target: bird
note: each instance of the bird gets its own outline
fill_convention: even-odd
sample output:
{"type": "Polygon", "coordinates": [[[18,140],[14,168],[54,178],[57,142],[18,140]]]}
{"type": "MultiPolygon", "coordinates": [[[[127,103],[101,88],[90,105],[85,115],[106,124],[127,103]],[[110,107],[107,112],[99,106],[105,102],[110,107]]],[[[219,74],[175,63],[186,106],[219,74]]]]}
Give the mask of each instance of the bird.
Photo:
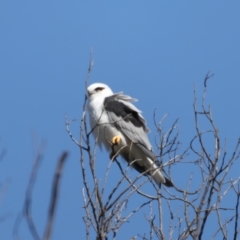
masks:
{"type": "Polygon", "coordinates": [[[134,105],[131,103],[138,100],[123,94],[124,92],[114,93],[109,86],[103,83],[94,83],[87,87],[87,109],[89,117],[91,129],[98,145],[99,145],[100,149],[104,146],[109,153],[110,151],[110,159],[114,161],[119,154],[128,164],[140,173],[144,175],[149,175],[159,187],[163,184],[168,187],[173,187],[173,182],[163,175],[158,164],[157,159],[152,150],[152,147],[148,138],[148,134],[149,130],[143,117],[140,110],[134,105]]]}

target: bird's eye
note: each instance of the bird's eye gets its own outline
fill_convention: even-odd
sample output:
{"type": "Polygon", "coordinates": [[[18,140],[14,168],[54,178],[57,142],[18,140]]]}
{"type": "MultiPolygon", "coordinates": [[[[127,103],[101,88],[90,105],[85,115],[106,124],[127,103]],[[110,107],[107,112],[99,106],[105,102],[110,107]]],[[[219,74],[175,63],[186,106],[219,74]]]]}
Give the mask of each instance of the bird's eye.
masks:
{"type": "Polygon", "coordinates": [[[103,90],[105,88],[101,87],[98,87],[94,89],[96,90],[94,91],[98,92],[103,90]]]}

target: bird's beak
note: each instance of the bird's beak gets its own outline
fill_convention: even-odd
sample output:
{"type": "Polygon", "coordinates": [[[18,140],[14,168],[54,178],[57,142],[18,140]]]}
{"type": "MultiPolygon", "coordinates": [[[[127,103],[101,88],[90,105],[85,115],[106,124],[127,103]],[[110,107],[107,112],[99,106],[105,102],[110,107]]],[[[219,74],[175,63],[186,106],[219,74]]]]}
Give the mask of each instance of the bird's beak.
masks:
{"type": "Polygon", "coordinates": [[[87,94],[89,98],[90,97],[92,93],[91,92],[87,90],[87,94]]]}

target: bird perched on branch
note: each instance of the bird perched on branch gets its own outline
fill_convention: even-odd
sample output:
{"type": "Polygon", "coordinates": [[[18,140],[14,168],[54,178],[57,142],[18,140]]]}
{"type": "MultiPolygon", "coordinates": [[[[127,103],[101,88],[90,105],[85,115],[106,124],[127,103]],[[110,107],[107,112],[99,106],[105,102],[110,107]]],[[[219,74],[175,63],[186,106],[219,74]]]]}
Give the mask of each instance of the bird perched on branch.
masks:
{"type": "Polygon", "coordinates": [[[149,130],[146,125],[146,121],[141,114],[141,111],[134,106],[131,102],[138,100],[123,94],[122,92],[114,94],[110,88],[106,84],[100,83],[94,83],[87,88],[88,100],[88,110],[90,118],[90,124],[97,142],[100,146],[101,149],[103,144],[110,153],[110,158],[113,160],[119,155],[123,157],[130,165],[140,173],[149,174],[158,185],[163,184],[169,187],[174,186],[172,182],[162,174],[157,163],[156,157],[152,151],[152,147],[149,141],[147,134],[149,130]]]}

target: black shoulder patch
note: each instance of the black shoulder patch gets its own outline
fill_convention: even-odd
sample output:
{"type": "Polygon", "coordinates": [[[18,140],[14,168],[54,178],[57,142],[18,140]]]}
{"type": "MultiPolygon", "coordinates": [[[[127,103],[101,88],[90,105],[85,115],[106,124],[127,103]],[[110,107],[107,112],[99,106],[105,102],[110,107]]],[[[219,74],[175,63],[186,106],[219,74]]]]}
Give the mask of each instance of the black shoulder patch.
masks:
{"type": "Polygon", "coordinates": [[[104,101],[104,105],[106,110],[112,112],[114,112],[118,117],[122,117],[123,120],[127,122],[131,122],[135,127],[142,127],[145,131],[147,130],[145,125],[142,119],[139,117],[138,112],[137,112],[133,110],[123,103],[111,97],[106,97],[104,101]]]}

